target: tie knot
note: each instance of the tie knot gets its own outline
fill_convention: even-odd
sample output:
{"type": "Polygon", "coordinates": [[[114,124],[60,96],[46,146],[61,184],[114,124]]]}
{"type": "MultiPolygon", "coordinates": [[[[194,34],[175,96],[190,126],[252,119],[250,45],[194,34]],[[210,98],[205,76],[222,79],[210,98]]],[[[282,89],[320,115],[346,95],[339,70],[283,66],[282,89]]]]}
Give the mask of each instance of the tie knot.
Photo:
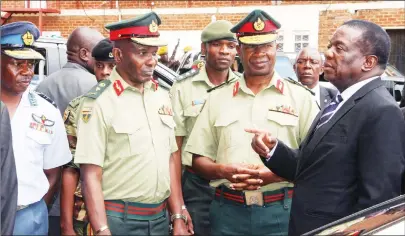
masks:
{"type": "Polygon", "coordinates": [[[337,104],[338,104],[343,101],[343,99],[341,95],[339,94],[335,97],[334,101],[335,100],[337,104]]]}

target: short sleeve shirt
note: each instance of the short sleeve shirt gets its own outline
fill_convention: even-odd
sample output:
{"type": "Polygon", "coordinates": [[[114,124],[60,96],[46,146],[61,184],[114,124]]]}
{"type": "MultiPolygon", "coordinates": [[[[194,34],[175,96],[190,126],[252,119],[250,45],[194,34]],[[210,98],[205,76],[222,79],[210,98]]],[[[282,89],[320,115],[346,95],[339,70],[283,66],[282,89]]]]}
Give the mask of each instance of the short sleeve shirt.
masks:
{"type": "Polygon", "coordinates": [[[49,183],[43,169],[52,169],[64,165],[72,159],[61,115],[57,108],[34,92],[27,90],[23,95],[20,103],[11,121],[13,141],[13,146],[16,164],[18,183],[18,205],[28,205],[39,201],[47,192],[49,188],[49,183]]]}
{"type": "Polygon", "coordinates": [[[151,81],[144,84],[144,92],[140,93],[138,89],[127,84],[121,77],[118,72],[114,69],[110,78],[111,84],[96,99],[85,97],[80,105],[80,111],[77,117],[77,143],[75,155],[75,163],[82,164],[93,164],[103,167],[102,187],[105,200],[120,200],[143,203],[158,203],[164,201],[170,194],[170,183],[169,162],[171,154],[177,150],[177,145],[175,140],[174,131],[175,124],[173,118],[172,106],[167,91],[160,89],[151,81]]]}
{"type": "MultiPolygon", "coordinates": [[[[207,89],[215,87],[215,85],[211,83],[206,72],[205,65],[200,69],[199,73],[190,78],[184,79],[175,83],[170,91],[174,113],[174,119],[176,123],[175,134],[177,136],[183,136],[182,159],[182,164],[189,166],[192,166],[192,156],[190,153],[183,151],[185,146],[199,114],[205,102],[208,95],[207,89]]],[[[239,77],[230,70],[229,69],[227,81],[227,84],[218,89],[232,85],[239,77]]]]}
{"type": "MultiPolygon", "coordinates": [[[[196,123],[186,146],[186,151],[210,158],[217,163],[229,164],[234,163],[242,163],[263,164],[259,156],[252,150],[251,143],[253,135],[244,131],[245,128],[256,128],[266,130],[292,148],[298,148],[300,143],[304,140],[306,134],[319,110],[310,93],[301,87],[284,80],[275,72],[269,86],[255,95],[246,85],[245,79],[241,79],[233,86],[211,93],[196,123]]],[[[272,184],[262,187],[260,191],[269,191],[292,185],[286,182],[272,184]]],[[[212,186],[216,187],[223,183],[229,186],[229,181],[225,180],[211,181],[212,186]]]]}

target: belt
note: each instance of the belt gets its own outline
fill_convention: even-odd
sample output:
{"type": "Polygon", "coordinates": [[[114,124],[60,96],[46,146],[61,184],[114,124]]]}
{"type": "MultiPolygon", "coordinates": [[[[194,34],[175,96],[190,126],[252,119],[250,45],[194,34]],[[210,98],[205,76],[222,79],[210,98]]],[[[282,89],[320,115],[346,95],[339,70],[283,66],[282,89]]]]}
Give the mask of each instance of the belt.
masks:
{"type": "Polygon", "coordinates": [[[105,203],[106,214],[108,215],[125,219],[125,218],[129,219],[140,220],[152,220],[157,219],[165,215],[166,211],[166,201],[161,203],[153,204],[126,202],[119,200],[106,200],[105,203]]]}
{"type": "Polygon", "coordinates": [[[251,206],[249,205],[254,205],[263,206],[263,205],[275,202],[280,201],[286,198],[292,198],[293,191],[292,188],[287,188],[278,190],[262,192],[258,191],[249,191],[245,192],[233,190],[229,189],[224,186],[221,186],[216,188],[214,200],[215,199],[220,201],[223,200],[233,204],[251,206]]]}

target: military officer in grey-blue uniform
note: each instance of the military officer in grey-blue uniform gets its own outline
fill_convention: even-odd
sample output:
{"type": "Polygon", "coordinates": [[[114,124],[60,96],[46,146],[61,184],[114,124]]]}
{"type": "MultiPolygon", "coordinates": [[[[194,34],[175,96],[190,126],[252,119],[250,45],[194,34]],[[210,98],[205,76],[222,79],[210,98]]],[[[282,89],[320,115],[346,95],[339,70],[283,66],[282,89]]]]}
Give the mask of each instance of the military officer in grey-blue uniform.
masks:
{"type": "Polygon", "coordinates": [[[13,235],[46,235],[48,231],[48,214],[47,205],[54,194],[52,186],[58,182],[58,168],[72,159],[61,115],[58,110],[47,97],[27,89],[34,75],[34,69],[37,62],[45,59],[42,55],[33,49],[33,44],[39,36],[39,31],[35,25],[30,22],[15,22],[1,27],[1,99],[5,104],[10,114],[13,146],[18,180],[18,204],[13,235]]]}

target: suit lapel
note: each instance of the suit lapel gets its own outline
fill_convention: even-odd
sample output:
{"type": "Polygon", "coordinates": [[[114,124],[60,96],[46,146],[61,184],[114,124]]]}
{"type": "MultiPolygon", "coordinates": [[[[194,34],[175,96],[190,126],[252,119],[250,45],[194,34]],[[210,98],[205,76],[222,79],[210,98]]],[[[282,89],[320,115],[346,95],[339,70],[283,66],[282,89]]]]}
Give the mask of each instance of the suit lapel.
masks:
{"type": "Polygon", "coordinates": [[[320,87],[320,108],[322,109],[324,108],[326,103],[327,103],[329,102],[325,100],[327,100],[327,97],[329,97],[329,95],[326,90],[326,89],[321,86],[320,87]]]}
{"type": "Polygon", "coordinates": [[[322,125],[319,129],[315,130],[317,124],[324,109],[320,111],[312,124],[307,136],[303,143],[302,150],[305,154],[301,156],[298,164],[297,177],[301,172],[303,166],[322,139],[335,124],[347,113],[353,108],[356,103],[368,93],[378,87],[383,86],[380,78],[377,78],[364,86],[349,98],[339,109],[326,124],[322,125]]]}

